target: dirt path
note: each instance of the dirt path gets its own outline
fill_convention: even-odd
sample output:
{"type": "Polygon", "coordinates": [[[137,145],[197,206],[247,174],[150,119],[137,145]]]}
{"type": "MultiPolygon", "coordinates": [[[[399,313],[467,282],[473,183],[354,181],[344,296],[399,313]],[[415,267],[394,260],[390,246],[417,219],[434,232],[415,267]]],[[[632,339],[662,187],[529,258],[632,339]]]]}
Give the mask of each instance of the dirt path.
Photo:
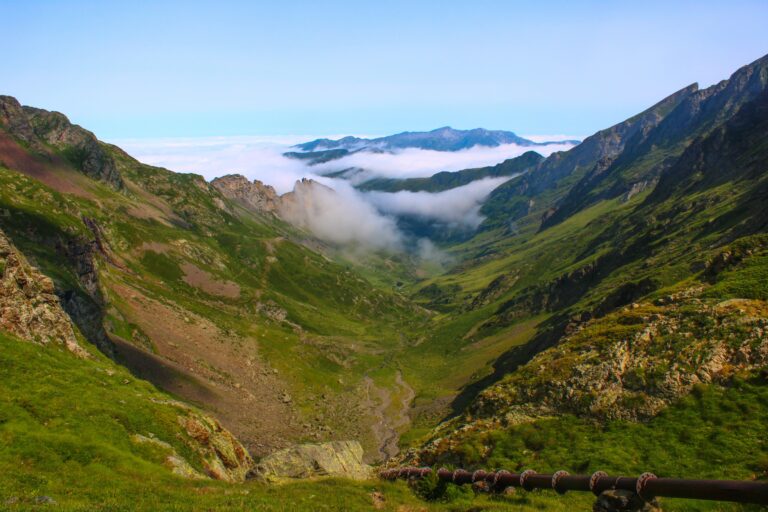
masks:
{"type": "Polygon", "coordinates": [[[371,410],[374,420],[371,426],[372,432],[377,444],[379,460],[386,460],[396,455],[399,451],[398,443],[401,431],[410,424],[409,412],[411,403],[415,397],[415,393],[411,386],[403,379],[402,374],[398,369],[395,381],[399,389],[400,399],[396,405],[395,413],[391,414],[393,394],[389,389],[377,387],[369,376],[364,378],[367,407],[371,410]]]}

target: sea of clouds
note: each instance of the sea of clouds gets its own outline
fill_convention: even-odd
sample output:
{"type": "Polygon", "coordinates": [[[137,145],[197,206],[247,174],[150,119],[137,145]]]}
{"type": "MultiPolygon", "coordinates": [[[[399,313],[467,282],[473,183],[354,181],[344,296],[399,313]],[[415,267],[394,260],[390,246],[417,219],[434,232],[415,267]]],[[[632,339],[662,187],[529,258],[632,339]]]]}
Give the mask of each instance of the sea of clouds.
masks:
{"type": "MultiPolygon", "coordinates": [[[[281,194],[293,191],[297,179],[310,178],[332,189],[334,194],[317,186],[301,192],[300,205],[295,211],[297,224],[311,231],[320,238],[341,245],[351,245],[374,249],[399,250],[405,246],[404,235],[398,229],[396,221],[397,216],[414,216],[450,226],[474,229],[482,222],[480,207],[491,191],[510,178],[490,178],[476,181],[464,186],[438,193],[418,192],[359,192],[352,185],[371,178],[397,178],[428,177],[437,172],[489,166],[534,150],[545,156],[573,147],[567,143],[528,147],[512,144],[495,147],[475,147],[455,152],[444,152],[411,148],[392,153],[359,152],[341,159],[314,166],[282,156],[294,144],[317,138],[309,136],[240,136],[232,137],[145,139],[111,140],[142,162],[180,172],[194,172],[209,179],[228,174],[240,174],[273,186],[281,194]],[[353,167],[366,170],[355,175],[352,181],[327,177],[322,174],[353,167]]],[[[565,136],[532,136],[531,140],[565,140],[574,138],[565,136]]],[[[416,243],[422,253],[434,252],[428,240],[416,243]]]]}

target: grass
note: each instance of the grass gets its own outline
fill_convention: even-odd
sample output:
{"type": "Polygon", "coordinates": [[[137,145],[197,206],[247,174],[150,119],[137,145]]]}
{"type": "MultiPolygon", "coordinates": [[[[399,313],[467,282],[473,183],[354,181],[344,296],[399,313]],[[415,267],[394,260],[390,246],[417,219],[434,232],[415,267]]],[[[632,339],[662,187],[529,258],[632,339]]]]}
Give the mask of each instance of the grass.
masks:
{"type": "MultiPolygon", "coordinates": [[[[163,463],[166,452],[151,445],[133,443],[130,438],[132,434],[153,435],[170,444],[192,464],[201,469],[195,454],[184,441],[185,434],[176,420],[180,410],[167,402],[172,398],[143,381],[134,378],[124,369],[96,353],[91,360],[78,359],[58,346],[43,347],[0,333],[0,506],[12,511],[32,509],[39,497],[49,497],[56,502],[55,510],[72,511],[110,510],[119,511],[197,511],[214,510],[317,511],[370,510],[373,504],[371,494],[378,491],[384,498],[385,510],[447,510],[467,510],[479,506],[484,510],[509,510],[512,502],[484,497],[475,498],[464,492],[426,503],[403,484],[377,481],[355,482],[339,479],[324,479],[269,486],[253,481],[240,485],[209,480],[191,481],[174,476],[163,463]]],[[[533,497],[528,500],[532,511],[543,500],[533,497]]]]}
{"type": "MultiPolygon", "coordinates": [[[[545,472],[563,469],[572,473],[589,474],[600,469],[610,474],[637,475],[648,470],[660,476],[677,478],[756,479],[768,480],[768,443],[765,438],[765,426],[768,422],[768,383],[764,376],[746,380],[736,379],[730,387],[703,385],[647,423],[612,421],[602,424],[568,415],[515,425],[506,429],[487,431],[468,436],[455,453],[455,462],[462,467],[504,468],[514,472],[532,468],[545,472]]],[[[747,507],[721,503],[671,499],[662,501],[664,510],[740,510],[747,507]]]]}

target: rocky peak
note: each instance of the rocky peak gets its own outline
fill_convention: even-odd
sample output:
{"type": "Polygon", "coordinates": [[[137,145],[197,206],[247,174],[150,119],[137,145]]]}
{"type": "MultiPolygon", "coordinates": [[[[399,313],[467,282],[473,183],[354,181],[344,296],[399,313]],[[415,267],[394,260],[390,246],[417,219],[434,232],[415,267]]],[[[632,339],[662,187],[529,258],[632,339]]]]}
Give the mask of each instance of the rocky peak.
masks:
{"type": "Polygon", "coordinates": [[[274,188],[257,180],[250,181],[244,176],[237,174],[233,174],[213,179],[211,183],[222,195],[239,203],[248,209],[258,212],[263,213],[273,212],[277,209],[279,198],[274,188]]]}
{"type": "Polygon", "coordinates": [[[88,357],[87,352],[79,345],[69,318],[62,308],[54,288],[52,280],[30,265],[24,256],[13,245],[1,230],[0,232],[0,328],[14,334],[23,339],[42,344],[57,343],[63,344],[68,350],[81,357],[88,357]]]}
{"type": "Polygon", "coordinates": [[[10,96],[0,95],[0,124],[10,133],[22,142],[28,145],[34,146],[38,143],[31,125],[22,107],[16,98],[10,96]]]}
{"type": "Polygon", "coordinates": [[[708,130],[731,117],[746,103],[753,100],[768,88],[768,55],[748,65],[744,66],[732,74],[730,78],[712,86],[689,95],[661,122],[645,145],[662,145],[670,144],[708,130]]]}
{"type": "Polygon", "coordinates": [[[36,136],[44,142],[59,150],[76,167],[89,177],[103,181],[107,183],[116,189],[123,189],[125,185],[113,159],[103,147],[93,133],[77,125],[72,124],[64,114],[26,106],[23,109],[28,118],[36,136]]]}
{"type": "Polygon", "coordinates": [[[0,125],[20,142],[37,152],[52,157],[51,148],[55,149],[62,156],[79,170],[90,177],[104,182],[118,190],[124,189],[125,185],[113,159],[93,133],[77,125],[72,124],[66,116],[60,113],[21,105],[15,98],[8,96],[0,96],[0,125]]]}

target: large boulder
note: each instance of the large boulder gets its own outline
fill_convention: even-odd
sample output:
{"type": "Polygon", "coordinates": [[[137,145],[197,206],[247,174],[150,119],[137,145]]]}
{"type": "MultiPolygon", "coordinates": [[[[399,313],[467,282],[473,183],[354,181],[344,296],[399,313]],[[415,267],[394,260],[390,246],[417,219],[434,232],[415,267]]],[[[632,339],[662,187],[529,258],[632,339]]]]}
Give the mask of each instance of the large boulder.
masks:
{"type": "Polygon", "coordinates": [[[194,412],[190,410],[188,414],[178,418],[179,422],[193,442],[189,445],[201,456],[206,472],[211,478],[232,482],[240,482],[244,481],[253,468],[253,461],[250,455],[243,445],[226,429],[215,418],[194,412]]]}
{"type": "Polygon", "coordinates": [[[268,481],[329,476],[347,478],[357,480],[363,480],[371,478],[373,473],[371,466],[363,463],[363,449],[358,441],[335,441],[326,443],[298,445],[272,453],[263,459],[257,464],[255,474],[257,478],[268,481]]]}

